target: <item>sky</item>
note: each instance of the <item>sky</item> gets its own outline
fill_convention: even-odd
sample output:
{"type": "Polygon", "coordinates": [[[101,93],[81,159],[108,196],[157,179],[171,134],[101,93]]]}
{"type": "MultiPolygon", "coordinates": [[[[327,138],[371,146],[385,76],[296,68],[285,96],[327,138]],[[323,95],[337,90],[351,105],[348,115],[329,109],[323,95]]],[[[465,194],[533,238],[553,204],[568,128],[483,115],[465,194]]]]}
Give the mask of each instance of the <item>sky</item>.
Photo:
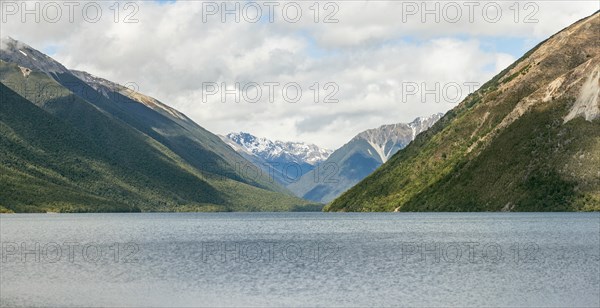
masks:
{"type": "Polygon", "coordinates": [[[552,34],[600,9],[599,1],[403,1],[289,1],[281,3],[240,1],[81,1],[70,7],[63,2],[13,1],[1,0],[0,5],[0,36],[10,36],[46,53],[69,68],[80,70],[123,84],[135,84],[138,91],[156,98],[186,114],[200,125],[216,134],[242,131],[276,140],[303,141],[331,149],[340,147],[361,131],[386,124],[409,122],[415,118],[449,110],[457,105],[462,98],[516,60],[528,50],[552,34]]]}

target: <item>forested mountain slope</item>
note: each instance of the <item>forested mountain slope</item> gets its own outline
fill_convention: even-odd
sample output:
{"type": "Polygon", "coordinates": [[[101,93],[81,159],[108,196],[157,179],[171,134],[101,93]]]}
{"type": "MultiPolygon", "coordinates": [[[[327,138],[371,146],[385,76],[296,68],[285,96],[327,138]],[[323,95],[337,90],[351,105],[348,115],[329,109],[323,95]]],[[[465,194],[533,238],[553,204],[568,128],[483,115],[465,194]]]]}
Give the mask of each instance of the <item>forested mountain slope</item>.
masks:
{"type": "Polygon", "coordinates": [[[50,58],[25,45],[13,40],[13,50],[1,50],[0,75],[2,101],[0,105],[0,169],[0,207],[14,211],[214,211],[299,210],[316,208],[303,200],[292,196],[288,191],[264,177],[254,177],[243,173],[237,166],[251,164],[221,141],[219,137],[205,130],[177,111],[151,98],[104,80],[105,87],[100,87],[97,80],[85,79],[91,75],[80,72],[72,73],[50,58]],[[27,61],[23,57],[35,59],[27,61]]]}
{"type": "Polygon", "coordinates": [[[600,117],[599,100],[600,78],[600,12],[579,21],[543,42],[469,96],[458,106],[449,112],[429,130],[417,137],[416,141],[398,153],[378,170],[330,204],[325,210],[332,211],[548,211],[600,210],[600,117]]]}

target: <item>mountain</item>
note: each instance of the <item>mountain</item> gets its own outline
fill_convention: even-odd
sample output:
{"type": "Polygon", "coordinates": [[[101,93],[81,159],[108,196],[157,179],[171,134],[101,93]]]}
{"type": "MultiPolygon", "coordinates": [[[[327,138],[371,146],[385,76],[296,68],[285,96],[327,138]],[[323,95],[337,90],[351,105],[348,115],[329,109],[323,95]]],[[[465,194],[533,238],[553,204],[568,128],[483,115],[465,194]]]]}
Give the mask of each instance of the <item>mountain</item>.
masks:
{"type": "Polygon", "coordinates": [[[320,148],[313,144],[308,144],[300,142],[292,142],[274,141],[264,138],[260,138],[244,132],[238,133],[231,133],[224,136],[220,136],[223,141],[228,144],[236,151],[261,169],[264,175],[269,175],[280,184],[286,186],[302,175],[307,173],[314,169],[317,164],[327,159],[332,152],[331,150],[320,148]]]}
{"type": "Polygon", "coordinates": [[[0,77],[2,100],[0,108],[0,169],[0,207],[17,212],[36,211],[242,211],[266,210],[271,211],[315,209],[305,201],[292,196],[289,191],[264,177],[257,177],[244,171],[240,166],[252,165],[215,135],[202,128],[181,113],[154,99],[114,83],[83,72],[70,71],[58,62],[23,43],[9,38],[2,40],[0,58],[0,77]]]}
{"type": "Polygon", "coordinates": [[[600,11],[575,23],[541,43],[469,96],[406,148],[395,155],[379,169],[327,206],[326,210],[333,211],[559,211],[600,210],[600,108],[599,104],[600,74],[600,11]]]}
{"type": "Polygon", "coordinates": [[[274,141],[264,138],[259,138],[247,133],[239,132],[241,133],[231,133],[220,138],[231,141],[241,146],[244,150],[253,154],[266,161],[305,164],[313,166],[327,159],[332,152],[331,150],[320,148],[313,144],[308,144],[300,142],[292,142],[274,141]]]}
{"type": "Polygon", "coordinates": [[[293,193],[308,200],[325,203],[329,202],[370,174],[389,159],[392,155],[409,144],[417,135],[431,127],[443,114],[436,114],[431,116],[418,118],[407,124],[402,123],[383,126],[365,131],[357,135],[349,142],[331,154],[328,159],[318,166],[318,170],[314,170],[305,174],[296,182],[288,186],[293,193]]]}

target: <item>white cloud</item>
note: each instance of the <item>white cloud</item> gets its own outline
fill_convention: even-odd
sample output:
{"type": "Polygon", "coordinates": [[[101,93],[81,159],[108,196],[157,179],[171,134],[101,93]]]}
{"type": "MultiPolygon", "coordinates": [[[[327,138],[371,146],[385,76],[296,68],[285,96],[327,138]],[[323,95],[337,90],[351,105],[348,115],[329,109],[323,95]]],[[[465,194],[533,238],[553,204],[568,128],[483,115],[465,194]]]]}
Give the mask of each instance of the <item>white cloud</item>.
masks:
{"type": "MultiPolygon", "coordinates": [[[[185,113],[205,128],[221,134],[233,131],[245,131],[274,139],[307,141],[335,149],[361,131],[385,124],[409,121],[418,116],[447,111],[457,104],[446,102],[435,103],[432,95],[426,96],[426,103],[422,103],[419,95],[410,96],[403,104],[403,87],[408,83],[427,83],[428,87],[453,83],[477,82],[482,83],[514,61],[516,55],[487,48],[483,41],[498,38],[509,38],[522,44],[539,41],[598,9],[594,1],[538,1],[537,23],[523,23],[523,18],[533,10],[520,6],[519,22],[514,22],[513,2],[501,2],[503,18],[496,23],[486,22],[481,15],[475,15],[473,24],[465,17],[459,22],[422,22],[420,17],[408,15],[406,23],[402,21],[403,3],[391,1],[361,1],[339,2],[338,24],[314,23],[310,6],[314,2],[302,2],[303,18],[296,24],[283,21],[280,10],[276,10],[275,23],[264,21],[256,23],[240,22],[221,23],[218,16],[210,16],[208,24],[202,22],[202,3],[197,1],[180,1],[168,4],[140,1],[136,17],[140,23],[115,23],[111,3],[101,2],[104,14],[96,24],[78,18],[71,24],[65,16],[59,23],[35,22],[20,23],[20,18],[8,16],[8,22],[2,24],[1,35],[10,35],[39,49],[52,44],[58,48],[54,57],[68,67],[86,71],[120,83],[135,82],[143,93],[153,96],[185,113]],[[275,103],[268,103],[266,97],[257,104],[228,102],[222,105],[215,96],[206,104],[202,103],[202,82],[233,83],[296,82],[303,86],[303,99],[295,104],[285,103],[279,93],[275,103]],[[335,82],[339,87],[337,104],[315,104],[309,87],[315,83],[335,82]]],[[[121,2],[119,19],[123,19],[131,10],[125,10],[121,2]]],[[[331,11],[320,7],[321,20],[331,11]]],[[[321,102],[328,92],[320,89],[321,102]]],[[[467,94],[463,85],[462,96],[467,94]]]]}

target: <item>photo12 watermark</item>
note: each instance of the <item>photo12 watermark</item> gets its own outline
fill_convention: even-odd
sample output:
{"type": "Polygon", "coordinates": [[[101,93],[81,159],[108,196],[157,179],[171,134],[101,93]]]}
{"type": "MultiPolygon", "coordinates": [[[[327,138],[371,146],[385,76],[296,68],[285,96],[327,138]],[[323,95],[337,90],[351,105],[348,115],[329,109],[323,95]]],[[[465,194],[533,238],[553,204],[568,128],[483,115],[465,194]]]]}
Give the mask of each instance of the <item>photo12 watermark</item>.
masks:
{"type": "Polygon", "coordinates": [[[512,2],[506,1],[400,1],[401,7],[401,19],[403,23],[413,22],[428,23],[456,23],[465,22],[473,24],[478,22],[493,23],[497,23],[506,18],[515,23],[538,23],[539,21],[536,17],[539,11],[539,4],[533,1],[516,1],[512,2]]]}
{"type": "Polygon", "coordinates": [[[295,242],[247,241],[230,242],[228,241],[210,241],[201,243],[201,262],[206,263],[295,263],[338,263],[341,259],[340,253],[341,247],[336,243],[321,241],[311,242],[295,242]]]}
{"type": "MultiPolygon", "coordinates": [[[[240,175],[244,178],[254,181],[259,181],[264,180],[273,183],[279,180],[289,184],[295,183],[301,180],[306,174],[313,173],[308,179],[314,183],[319,184],[336,184],[340,182],[339,174],[340,168],[336,162],[325,162],[316,164],[309,168],[298,163],[294,162],[265,162],[261,164],[254,164],[247,161],[237,161],[233,168],[226,171],[232,171],[240,175]]],[[[205,162],[200,164],[199,170],[205,172],[222,179],[226,180],[223,170],[223,167],[213,162],[205,162]]]]}
{"type": "Polygon", "coordinates": [[[76,23],[98,23],[104,18],[108,18],[115,23],[140,23],[138,14],[140,9],[138,2],[130,2],[116,1],[112,2],[104,1],[3,1],[0,1],[0,21],[3,23],[13,22],[28,23],[39,23],[43,22],[52,24],[61,22],[76,23]]]}
{"type": "Polygon", "coordinates": [[[297,82],[290,82],[284,83],[277,81],[270,81],[266,82],[249,82],[242,84],[238,82],[228,84],[224,82],[219,83],[215,82],[202,82],[202,103],[207,103],[210,101],[216,101],[222,103],[257,103],[263,101],[270,103],[275,103],[278,99],[282,102],[293,104],[300,102],[304,95],[309,95],[310,102],[317,103],[334,104],[340,102],[336,97],[340,89],[339,85],[334,82],[313,82],[308,85],[297,82]]]}
{"type": "Polygon", "coordinates": [[[476,264],[489,263],[493,264],[504,262],[519,264],[540,262],[542,256],[540,248],[538,244],[532,242],[524,243],[514,243],[478,242],[405,242],[401,243],[400,256],[403,263],[457,263],[476,264]]]}
{"type": "Polygon", "coordinates": [[[94,263],[103,262],[126,263],[137,263],[140,250],[140,246],[136,243],[129,242],[125,243],[117,243],[101,244],[97,243],[65,242],[61,243],[53,242],[44,243],[38,242],[0,242],[1,252],[0,259],[2,263],[55,263],[59,262],[76,263],[94,263]]]}
{"type": "Polygon", "coordinates": [[[339,2],[332,1],[315,1],[310,3],[294,1],[226,1],[216,2],[206,1],[201,3],[202,7],[202,19],[203,23],[214,22],[219,22],[223,23],[232,22],[238,23],[242,22],[251,23],[273,23],[277,22],[294,23],[305,21],[310,21],[316,23],[339,23],[338,14],[340,10],[339,2]]]}
{"type": "Polygon", "coordinates": [[[401,83],[399,88],[401,91],[401,103],[407,103],[414,100],[424,103],[449,103],[456,104],[461,102],[467,94],[472,93],[479,88],[481,84],[478,82],[471,82],[471,81],[459,83],[460,82],[424,82],[406,81],[401,83]]]}
{"type": "MultiPolygon", "coordinates": [[[[78,99],[82,99],[88,101],[94,101],[107,99],[114,103],[141,103],[134,98],[140,94],[137,82],[126,82],[121,85],[117,85],[113,88],[95,89],[83,80],[66,81],[61,84],[41,81],[39,82],[35,79],[23,78],[25,79],[2,80],[2,83],[14,91],[35,102],[39,99],[43,99],[60,97],[64,97],[67,102],[71,103],[78,99]]],[[[25,78],[33,72],[30,69],[21,67],[20,68],[25,78]]],[[[1,96],[9,93],[0,93],[1,96]]],[[[35,73],[41,74],[39,71],[35,73]]]]}

